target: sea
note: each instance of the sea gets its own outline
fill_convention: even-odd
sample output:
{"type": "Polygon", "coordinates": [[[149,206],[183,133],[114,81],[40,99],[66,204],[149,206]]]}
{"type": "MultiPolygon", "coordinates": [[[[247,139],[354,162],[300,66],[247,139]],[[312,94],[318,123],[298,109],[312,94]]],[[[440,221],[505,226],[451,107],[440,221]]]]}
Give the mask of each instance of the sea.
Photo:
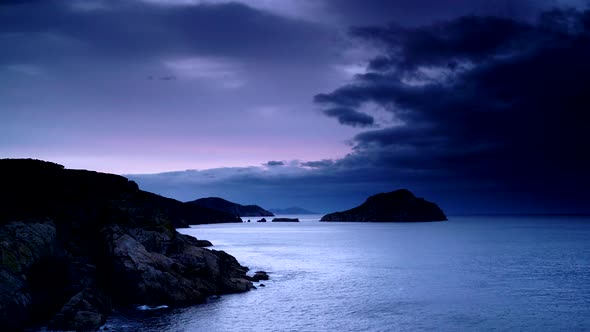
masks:
{"type": "Polygon", "coordinates": [[[250,223],[199,225],[178,231],[213,242],[213,249],[227,251],[252,271],[263,270],[269,272],[270,280],[255,284],[258,288],[247,293],[226,295],[210,300],[205,304],[173,309],[162,307],[157,310],[128,309],[116,312],[101,329],[113,331],[447,331],[590,331],[590,217],[568,216],[452,216],[445,222],[421,223],[353,223],[319,222],[321,215],[298,216],[300,223],[256,223],[253,216],[250,223]]]}

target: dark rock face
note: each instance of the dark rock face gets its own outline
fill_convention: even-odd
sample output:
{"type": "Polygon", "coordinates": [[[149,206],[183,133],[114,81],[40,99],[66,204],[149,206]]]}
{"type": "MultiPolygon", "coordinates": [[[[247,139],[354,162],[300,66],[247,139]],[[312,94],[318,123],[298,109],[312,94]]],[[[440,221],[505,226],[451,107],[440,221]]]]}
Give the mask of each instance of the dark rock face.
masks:
{"type": "Polygon", "coordinates": [[[68,330],[85,331],[94,330],[105,322],[108,313],[111,309],[111,299],[101,290],[94,288],[85,288],[71,297],[54,317],[49,321],[48,328],[51,330],[68,330]]]}
{"type": "Polygon", "coordinates": [[[297,218],[274,218],[273,217],[272,222],[299,222],[299,219],[297,218]]]}
{"type": "Polygon", "coordinates": [[[186,204],[194,206],[198,206],[207,208],[227,213],[232,215],[241,217],[256,216],[275,216],[272,212],[266,210],[257,205],[242,205],[228,201],[224,199],[216,197],[209,197],[207,198],[203,198],[188,202],[186,204]]]}
{"type": "Polygon", "coordinates": [[[210,295],[248,291],[253,286],[246,274],[248,269],[224,252],[201,248],[212,243],[177,233],[173,221],[181,222],[195,211],[184,208],[182,203],[139,190],[134,183],[121,176],[78,170],[67,170],[56,164],[32,160],[0,160],[0,325],[3,330],[19,330],[29,327],[47,326],[52,330],[96,330],[105,320],[113,306],[135,304],[176,306],[204,302],[210,295]]]}
{"type": "Polygon", "coordinates": [[[51,260],[59,261],[63,253],[57,242],[57,234],[55,225],[49,219],[27,222],[11,222],[0,226],[0,326],[8,330],[14,330],[22,327],[22,322],[30,321],[35,322],[43,307],[49,302],[48,297],[52,295],[57,296],[51,289],[40,291],[37,286],[42,281],[37,274],[42,272],[48,283],[52,282],[55,276],[62,274],[57,263],[54,273],[43,273],[48,272],[46,267],[51,260]],[[27,279],[22,277],[27,275],[27,279]]]}
{"type": "Polygon", "coordinates": [[[257,222],[266,222],[268,221],[264,218],[257,220],[257,222]]]}
{"type": "Polygon", "coordinates": [[[366,222],[413,222],[444,221],[448,219],[443,212],[436,204],[414,196],[411,192],[405,189],[401,189],[392,192],[379,194],[369,197],[362,205],[346,211],[328,214],[322,217],[320,221],[343,221],[366,222]]]}

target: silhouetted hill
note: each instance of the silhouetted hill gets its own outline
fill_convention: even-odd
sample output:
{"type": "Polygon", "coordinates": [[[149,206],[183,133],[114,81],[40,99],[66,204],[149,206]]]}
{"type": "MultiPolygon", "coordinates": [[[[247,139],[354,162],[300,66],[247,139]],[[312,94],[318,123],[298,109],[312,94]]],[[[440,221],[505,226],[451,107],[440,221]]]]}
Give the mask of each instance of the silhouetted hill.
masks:
{"type": "Polygon", "coordinates": [[[200,224],[234,222],[242,222],[237,216],[200,206],[187,204],[176,200],[140,190],[136,183],[121,176],[84,170],[66,170],[63,166],[49,162],[27,159],[0,159],[1,198],[0,217],[23,216],[35,217],[42,216],[52,216],[56,214],[70,213],[79,207],[82,202],[90,203],[106,197],[127,193],[126,199],[131,200],[142,208],[146,214],[153,214],[160,213],[165,214],[171,223],[177,228],[184,228],[191,224],[200,224]]]}
{"type": "Polygon", "coordinates": [[[272,212],[266,210],[257,205],[242,205],[228,201],[224,199],[217,197],[210,197],[206,198],[203,198],[188,202],[185,204],[204,207],[220,211],[231,214],[235,216],[243,217],[256,216],[275,216],[272,212]]]}
{"type": "Polygon", "coordinates": [[[392,192],[377,194],[370,197],[361,205],[349,210],[328,214],[322,217],[320,221],[345,221],[368,222],[409,222],[432,221],[443,221],[447,219],[444,213],[436,204],[414,196],[408,189],[401,189],[392,192]]]}

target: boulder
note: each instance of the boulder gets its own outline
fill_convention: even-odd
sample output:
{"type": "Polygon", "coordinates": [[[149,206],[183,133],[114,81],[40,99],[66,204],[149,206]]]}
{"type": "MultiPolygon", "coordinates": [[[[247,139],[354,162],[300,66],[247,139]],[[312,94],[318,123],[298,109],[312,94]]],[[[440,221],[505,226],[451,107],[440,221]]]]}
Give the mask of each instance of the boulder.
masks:
{"type": "Polygon", "coordinates": [[[111,311],[111,300],[107,295],[95,288],[86,288],[78,293],[68,300],[58,313],[52,318],[48,325],[49,330],[69,331],[71,330],[80,331],[94,330],[99,326],[105,323],[107,317],[107,313],[111,311]]]}
{"type": "Polygon", "coordinates": [[[261,280],[269,280],[269,277],[267,273],[263,271],[256,271],[252,277],[250,277],[250,280],[253,281],[257,282],[261,280]]]}

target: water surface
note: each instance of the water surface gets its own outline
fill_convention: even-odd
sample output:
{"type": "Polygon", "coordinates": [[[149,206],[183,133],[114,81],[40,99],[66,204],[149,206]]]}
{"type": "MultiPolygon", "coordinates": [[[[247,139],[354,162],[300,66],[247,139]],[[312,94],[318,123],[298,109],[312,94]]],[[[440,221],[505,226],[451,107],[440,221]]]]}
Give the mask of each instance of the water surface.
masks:
{"type": "Polygon", "coordinates": [[[573,331],[590,330],[590,217],[453,217],[448,222],[432,223],[319,223],[319,216],[304,216],[301,223],[258,223],[199,225],[180,232],[212,241],[215,249],[227,251],[253,270],[270,271],[271,280],[262,282],[267,286],[244,294],[227,295],[203,305],[158,312],[126,312],[113,316],[106,325],[110,330],[143,331],[445,331],[484,330],[573,331]]]}

